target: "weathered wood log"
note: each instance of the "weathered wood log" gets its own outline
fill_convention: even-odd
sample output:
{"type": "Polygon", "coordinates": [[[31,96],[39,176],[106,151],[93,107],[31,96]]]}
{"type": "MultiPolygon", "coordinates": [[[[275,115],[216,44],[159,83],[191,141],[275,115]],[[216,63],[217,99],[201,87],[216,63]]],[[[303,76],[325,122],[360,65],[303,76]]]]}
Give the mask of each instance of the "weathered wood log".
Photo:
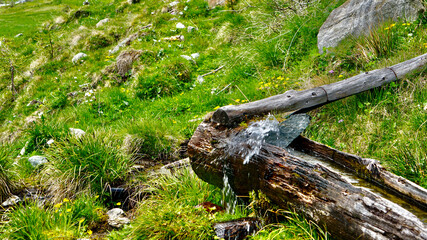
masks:
{"type": "Polygon", "coordinates": [[[427,190],[412,182],[402,177],[400,177],[388,171],[380,165],[378,161],[371,159],[364,158],[351,154],[336,150],[325,145],[311,140],[301,136],[294,140],[290,146],[302,152],[308,153],[332,162],[336,163],[354,173],[359,177],[388,190],[394,192],[392,193],[414,204],[418,207],[426,211],[427,211],[427,190]]]}
{"type": "Polygon", "coordinates": [[[243,219],[239,219],[227,222],[215,223],[214,226],[216,236],[220,239],[231,240],[241,240],[245,239],[249,235],[259,230],[261,224],[259,220],[255,218],[245,218],[243,219]]]}
{"type": "MultiPolygon", "coordinates": [[[[373,193],[366,189],[355,187],[338,174],[319,164],[312,164],[291,155],[284,149],[267,144],[263,145],[259,152],[251,157],[248,163],[244,165],[244,159],[239,152],[230,151],[229,141],[241,128],[228,128],[221,124],[216,123],[207,118],[196,130],[188,146],[188,151],[193,169],[198,176],[205,181],[220,187],[225,186],[224,179],[228,180],[228,184],[237,195],[246,195],[253,190],[260,190],[275,203],[284,208],[292,206],[298,211],[311,219],[321,226],[325,226],[332,235],[339,239],[427,239],[427,226],[414,215],[396,204],[373,193]]],[[[242,148],[249,148],[252,146],[242,144],[242,148]]]]}
{"type": "Polygon", "coordinates": [[[319,107],[327,103],[331,102],[384,85],[402,78],[408,74],[421,69],[427,64],[427,53],[409,60],[390,67],[375,70],[357,75],[342,81],[307,90],[299,91],[290,90],[282,94],[277,95],[264,99],[236,106],[231,105],[222,107],[216,110],[212,118],[215,122],[228,126],[235,126],[244,120],[257,116],[261,116],[274,111],[281,112],[288,112],[303,109],[319,107]]]}

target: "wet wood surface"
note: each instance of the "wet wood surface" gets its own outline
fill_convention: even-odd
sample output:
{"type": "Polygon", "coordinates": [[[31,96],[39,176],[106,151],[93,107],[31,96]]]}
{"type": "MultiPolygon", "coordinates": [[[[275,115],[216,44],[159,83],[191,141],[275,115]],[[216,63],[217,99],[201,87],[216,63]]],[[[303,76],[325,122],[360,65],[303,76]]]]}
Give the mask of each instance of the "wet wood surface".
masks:
{"type": "MultiPolygon", "coordinates": [[[[290,206],[300,213],[313,220],[320,226],[324,226],[336,239],[427,239],[427,232],[426,225],[414,215],[398,205],[365,189],[353,186],[338,174],[319,164],[312,164],[289,154],[286,150],[269,144],[264,144],[258,154],[253,155],[248,163],[244,164],[244,158],[238,153],[229,150],[230,138],[243,129],[241,127],[229,128],[212,120],[209,116],[204,122],[199,125],[188,145],[188,151],[193,169],[198,176],[205,181],[222,188],[226,181],[237,195],[246,195],[253,190],[260,190],[276,204],[286,209],[290,206]]],[[[241,148],[250,148],[251,146],[242,144],[241,148]]]]}

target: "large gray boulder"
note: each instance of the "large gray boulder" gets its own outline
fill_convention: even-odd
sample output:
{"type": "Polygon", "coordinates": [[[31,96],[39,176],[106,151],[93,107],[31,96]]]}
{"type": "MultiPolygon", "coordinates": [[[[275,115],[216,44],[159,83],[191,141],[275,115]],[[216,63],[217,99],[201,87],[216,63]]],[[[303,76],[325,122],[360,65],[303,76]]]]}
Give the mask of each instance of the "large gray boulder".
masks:
{"type": "Polygon", "coordinates": [[[357,36],[368,33],[370,29],[375,29],[382,23],[390,20],[394,21],[401,19],[408,21],[412,21],[416,19],[421,12],[425,10],[421,0],[349,0],[341,6],[333,11],[319,30],[318,39],[318,48],[320,53],[323,53],[324,48],[336,47],[343,39],[351,35],[357,36]]]}

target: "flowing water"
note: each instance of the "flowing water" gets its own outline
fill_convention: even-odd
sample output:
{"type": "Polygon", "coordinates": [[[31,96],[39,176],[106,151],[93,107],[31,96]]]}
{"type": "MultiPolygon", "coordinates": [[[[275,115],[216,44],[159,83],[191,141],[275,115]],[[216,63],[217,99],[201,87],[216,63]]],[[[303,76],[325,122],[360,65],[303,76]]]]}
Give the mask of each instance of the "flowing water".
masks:
{"type": "MultiPolygon", "coordinates": [[[[244,164],[248,164],[252,156],[258,154],[263,144],[268,143],[287,149],[291,155],[313,164],[319,164],[339,174],[351,184],[357,187],[363,188],[397,204],[412,213],[425,223],[427,223],[427,212],[422,210],[400,198],[381,188],[376,186],[357,176],[345,168],[331,161],[327,161],[317,157],[303,153],[287,147],[291,141],[295,139],[309,124],[309,119],[308,115],[303,114],[292,116],[281,124],[271,114],[265,119],[251,124],[243,131],[233,137],[227,142],[229,154],[239,154],[244,160],[244,164]]],[[[227,174],[224,174],[224,187],[223,192],[225,197],[230,199],[230,194],[234,194],[228,182],[227,174]]],[[[235,206],[236,202],[236,198],[230,200],[228,209],[235,206]]]]}
{"type": "Polygon", "coordinates": [[[243,164],[249,163],[251,157],[259,153],[262,146],[266,141],[266,138],[270,135],[279,132],[279,123],[275,117],[269,114],[266,119],[250,124],[245,130],[240,132],[236,135],[230,138],[231,139],[227,142],[228,148],[228,152],[231,154],[236,154],[241,156],[244,160],[243,164]]]}

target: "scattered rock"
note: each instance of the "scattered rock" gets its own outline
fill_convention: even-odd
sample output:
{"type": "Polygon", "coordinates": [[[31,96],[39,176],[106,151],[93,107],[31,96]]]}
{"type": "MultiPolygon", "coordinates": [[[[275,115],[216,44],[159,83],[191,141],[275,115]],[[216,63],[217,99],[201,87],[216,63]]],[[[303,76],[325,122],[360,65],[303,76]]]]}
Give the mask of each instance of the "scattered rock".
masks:
{"type": "Polygon", "coordinates": [[[218,223],[214,224],[214,228],[216,236],[220,239],[225,239],[242,240],[246,238],[247,236],[252,234],[260,229],[260,224],[261,224],[259,220],[255,218],[242,218],[244,219],[240,219],[227,222],[218,223]]]}
{"type": "Polygon", "coordinates": [[[21,202],[21,200],[18,196],[14,195],[13,195],[7,199],[7,200],[2,203],[2,207],[8,207],[13,206],[20,202],[21,202]]]}
{"type": "Polygon", "coordinates": [[[83,3],[84,6],[89,5],[90,5],[90,2],[87,0],[85,0],[83,3]]]}
{"type": "Polygon", "coordinates": [[[200,54],[198,53],[194,53],[190,55],[192,56],[191,57],[195,60],[200,57],[200,54]]]}
{"type": "Polygon", "coordinates": [[[404,19],[408,21],[414,21],[424,9],[423,5],[420,0],[384,0],[380,1],[374,0],[349,0],[341,6],[333,11],[319,30],[318,39],[318,48],[320,53],[323,53],[324,48],[336,47],[342,40],[349,36],[358,36],[369,33],[370,30],[377,28],[380,24],[390,20],[396,21],[399,19],[404,19]]]}
{"type": "Polygon", "coordinates": [[[184,41],[184,36],[182,35],[176,35],[174,36],[163,38],[163,40],[170,41],[184,41]]]}
{"type": "Polygon", "coordinates": [[[140,2],[140,0],[128,0],[128,3],[131,4],[135,4],[140,2]]]}
{"type": "Polygon", "coordinates": [[[108,216],[109,217],[108,222],[109,225],[116,228],[119,228],[124,225],[130,223],[130,219],[125,217],[125,214],[123,210],[119,208],[113,208],[106,213],[108,216]]]}
{"type": "Polygon", "coordinates": [[[108,18],[106,18],[101,20],[96,24],[96,28],[98,28],[102,26],[106,23],[110,21],[110,19],[108,18]]]}
{"type": "Polygon", "coordinates": [[[73,128],[69,128],[71,135],[72,135],[77,138],[79,138],[83,137],[86,133],[86,132],[80,129],[73,128]]]}
{"type": "MultiPolygon", "coordinates": [[[[138,34],[136,33],[134,34],[133,34],[128,37],[117,44],[114,48],[115,49],[109,50],[110,55],[111,54],[113,54],[119,51],[120,49],[121,48],[127,45],[130,45],[132,41],[134,41],[138,36],[138,34]]],[[[150,26],[148,27],[151,27],[151,23],[150,26]]],[[[148,28],[147,25],[146,27],[148,28]]]]}
{"type": "Polygon", "coordinates": [[[198,30],[196,28],[192,26],[188,26],[187,28],[187,32],[190,33],[194,30],[198,30]]]}
{"type": "Polygon", "coordinates": [[[33,156],[28,159],[28,160],[34,168],[35,167],[36,167],[43,164],[47,162],[47,158],[43,156],[33,156]]]}
{"type": "Polygon", "coordinates": [[[20,34],[15,35],[15,38],[23,36],[23,33],[18,33],[20,34]]]}
{"type": "Polygon", "coordinates": [[[49,146],[53,144],[55,141],[52,139],[51,139],[47,141],[47,145],[49,146]]]}
{"type": "Polygon", "coordinates": [[[191,61],[195,63],[195,61],[198,57],[199,59],[200,54],[198,53],[194,53],[189,56],[187,55],[180,55],[181,57],[189,61],[191,61]]]}
{"type": "Polygon", "coordinates": [[[189,61],[192,61],[193,60],[190,56],[186,55],[181,55],[179,56],[189,61]]]}
{"type": "Polygon", "coordinates": [[[168,6],[172,7],[177,6],[179,3],[179,1],[174,1],[168,4],[170,5],[168,6]]]}
{"type": "Polygon", "coordinates": [[[126,51],[121,52],[116,61],[116,69],[118,74],[123,78],[127,78],[129,74],[129,72],[132,68],[133,62],[142,54],[142,50],[135,50],[131,49],[126,51]]]}
{"type": "Polygon", "coordinates": [[[208,0],[208,4],[210,8],[213,8],[217,6],[224,5],[225,5],[226,1],[227,0],[208,0]]]}
{"type": "Polygon", "coordinates": [[[26,145],[27,147],[28,141],[27,143],[21,150],[18,156],[21,156],[25,155],[26,149],[26,145]]]}
{"type": "Polygon", "coordinates": [[[73,64],[75,64],[80,60],[88,56],[86,55],[88,54],[83,53],[79,53],[75,55],[72,59],[73,64]]]}
{"type": "Polygon", "coordinates": [[[173,162],[169,164],[162,166],[159,171],[160,174],[173,174],[176,170],[184,168],[188,168],[191,169],[190,166],[190,159],[188,158],[186,158],[181,160],[173,162]]]}
{"type": "Polygon", "coordinates": [[[178,29],[182,29],[186,28],[185,25],[180,22],[179,21],[176,25],[177,30],[178,29]]]}

